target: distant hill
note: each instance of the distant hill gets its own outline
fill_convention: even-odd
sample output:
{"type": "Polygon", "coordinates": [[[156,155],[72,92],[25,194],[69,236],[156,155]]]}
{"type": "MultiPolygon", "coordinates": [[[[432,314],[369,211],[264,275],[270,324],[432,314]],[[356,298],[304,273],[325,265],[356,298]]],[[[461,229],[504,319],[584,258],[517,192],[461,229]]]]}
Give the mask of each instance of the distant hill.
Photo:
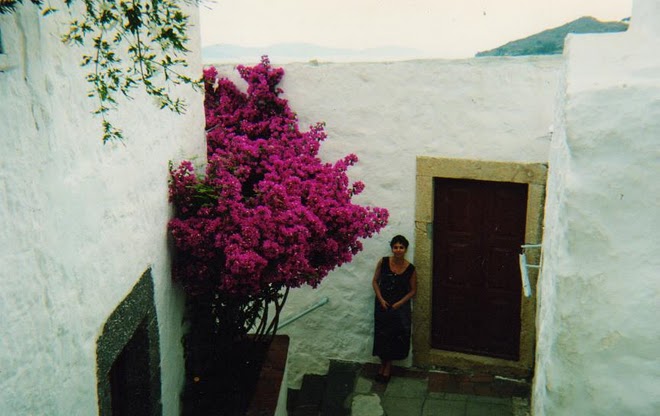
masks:
{"type": "Polygon", "coordinates": [[[513,41],[494,49],[477,53],[475,56],[479,57],[488,56],[509,56],[561,54],[563,52],[564,40],[567,34],[572,33],[593,33],[616,32],[626,31],[628,27],[627,22],[601,22],[592,17],[583,17],[561,26],[541,32],[537,34],[519,40],[513,41]]]}
{"type": "Polygon", "coordinates": [[[363,49],[332,48],[306,43],[282,43],[261,47],[245,47],[229,44],[221,44],[204,47],[202,51],[203,62],[208,63],[258,61],[262,55],[268,55],[271,60],[304,61],[315,60],[328,60],[337,61],[356,60],[411,59],[421,56],[422,52],[417,49],[391,46],[363,49]]]}

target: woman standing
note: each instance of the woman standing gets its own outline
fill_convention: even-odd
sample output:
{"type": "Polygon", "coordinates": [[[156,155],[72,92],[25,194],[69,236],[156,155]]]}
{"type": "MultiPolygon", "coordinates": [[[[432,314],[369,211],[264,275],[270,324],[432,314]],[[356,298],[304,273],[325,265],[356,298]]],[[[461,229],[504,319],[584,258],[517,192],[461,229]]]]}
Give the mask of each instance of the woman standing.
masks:
{"type": "Polygon", "coordinates": [[[376,295],[374,315],[375,324],[373,354],[381,359],[381,366],[376,380],[380,382],[388,382],[391,375],[391,365],[393,360],[400,360],[407,357],[410,349],[411,321],[411,304],[410,300],[416,293],[417,284],[415,267],[404,258],[410,242],[404,237],[398,234],[390,242],[392,256],[384,257],[378,262],[372,281],[372,285],[376,295]]]}

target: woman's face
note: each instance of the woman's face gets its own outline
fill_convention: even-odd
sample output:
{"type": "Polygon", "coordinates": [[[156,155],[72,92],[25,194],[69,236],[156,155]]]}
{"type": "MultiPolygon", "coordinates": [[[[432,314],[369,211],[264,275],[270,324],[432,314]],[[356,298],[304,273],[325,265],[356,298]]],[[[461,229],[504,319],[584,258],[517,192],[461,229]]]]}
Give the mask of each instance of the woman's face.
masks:
{"type": "Polygon", "coordinates": [[[407,249],[403,244],[399,243],[395,243],[391,248],[392,252],[395,257],[404,257],[407,250],[407,249]]]}

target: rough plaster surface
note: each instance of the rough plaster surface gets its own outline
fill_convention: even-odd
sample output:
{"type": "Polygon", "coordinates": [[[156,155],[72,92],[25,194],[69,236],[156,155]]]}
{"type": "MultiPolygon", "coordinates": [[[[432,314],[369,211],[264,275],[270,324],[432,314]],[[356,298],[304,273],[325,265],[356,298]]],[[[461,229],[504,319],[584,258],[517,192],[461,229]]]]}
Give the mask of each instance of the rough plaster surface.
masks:
{"type": "MultiPolygon", "coordinates": [[[[284,66],[285,75],[282,87],[302,127],[325,120],[329,137],[321,146],[322,159],[332,162],[349,153],[356,153],[361,160],[348,172],[354,179],[364,181],[367,189],[355,200],[359,203],[386,207],[390,212],[390,225],[374,238],[365,242],[365,250],[350,263],[334,271],[316,290],[305,288],[292,290],[282,318],[296,313],[326,296],[330,299],[327,304],[283,329],[291,338],[289,361],[289,387],[299,388],[304,373],[326,374],[330,359],[365,362],[376,360],[371,356],[373,324],[373,295],[371,280],[376,261],[389,253],[388,239],[400,232],[410,239],[409,259],[414,261],[415,168],[417,156],[423,155],[500,161],[547,162],[559,67],[563,64],[561,57],[535,57],[531,58],[477,59],[453,61],[434,60],[387,63],[320,64],[290,64],[284,66]]],[[[231,65],[220,65],[218,71],[240,85],[244,85],[231,65]]],[[[411,365],[409,358],[398,365],[411,365]]]]}
{"type": "MultiPolygon", "coordinates": [[[[557,124],[558,128],[551,147],[543,263],[539,297],[537,361],[533,392],[534,415],[660,415],[660,340],[657,323],[660,312],[660,283],[658,279],[660,242],[659,231],[660,182],[657,177],[660,158],[658,139],[660,127],[660,59],[657,54],[660,37],[649,37],[650,32],[639,28],[626,34],[570,37],[566,51],[567,67],[557,124]]],[[[658,7],[638,7],[634,10],[657,10],[652,18],[633,19],[633,24],[644,21],[657,22],[660,16],[658,7]]]]}
{"type": "MultiPolygon", "coordinates": [[[[8,52],[0,59],[0,265],[1,275],[0,314],[0,415],[89,415],[97,413],[96,374],[96,342],[106,320],[148,267],[152,267],[161,343],[162,396],[164,414],[177,415],[184,371],[181,344],[182,294],[171,285],[166,223],[171,214],[167,199],[167,162],[204,153],[202,96],[185,89],[179,91],[190,103],[188,115],[180,116],[158,110],[149,99],[137,93],[134,101],[121,102],[121,110],[112,116],[128,137],[126,144],[101,144],[100,120],[90,114],[96,103],[86,97],[85,70],[79,68],[81,49],[60,44],[59,35],[64,29],[69,14],[62,12],[43,18],[31,4],[24,4],[16,14],[0,16],[3,40],[8,52]]],[[[193,33],[190,75],[200,73],[199,41],[193,33]]]]}

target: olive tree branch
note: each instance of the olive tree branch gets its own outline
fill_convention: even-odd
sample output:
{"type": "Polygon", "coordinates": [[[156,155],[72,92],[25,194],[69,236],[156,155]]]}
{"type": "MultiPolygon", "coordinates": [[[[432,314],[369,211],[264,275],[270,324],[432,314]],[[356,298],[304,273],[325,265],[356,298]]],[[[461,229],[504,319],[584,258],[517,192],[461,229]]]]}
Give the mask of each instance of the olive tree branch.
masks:
{"type": "MultiPolygon", "coordinates": [[[[93,70],[85,77],[92,87],[87,96],[97,98],[99,105],[93,113],[100,116],[103,130],[103,142],[124,140],[123,133],[108,120],[109,113],[118,108],[117,92],[131,100],[131,90],[141,85],[147,94],[155,98],[160,108],[166,108],[177,113],[184,113],[186,109],[185,100],[170,97],[169,85],[189,84],[197,92],[203,83],[183,74],[175,68],[188,67],[186,60],[178,55],[186,55],[189,51],[186,46],[189,39],[186,35],[189,28],[189,17],[180,7],[181,3],[190,4],[199,0],[56,0],[63,2],[71,11],[76,1],[82,1],[85,7],[81,13],[74,11],[68,30],[62,37],[63,43],[84,46],[90,42],[95,50],[91,55],[84,54],[80,63],[84,67],[93,63],[93,70]],[[128,55],[131,59],[131,63],[124,63],[120,57],[128,55]]],[[[0,14],[12,13],[23,0],[0,0],[0,14]]],[[[58,10],[50,4],[41,12],[45,16],[58,10]]],[[[40,7],[44,7],[42,0],[29,0],[40,7]]]]}

